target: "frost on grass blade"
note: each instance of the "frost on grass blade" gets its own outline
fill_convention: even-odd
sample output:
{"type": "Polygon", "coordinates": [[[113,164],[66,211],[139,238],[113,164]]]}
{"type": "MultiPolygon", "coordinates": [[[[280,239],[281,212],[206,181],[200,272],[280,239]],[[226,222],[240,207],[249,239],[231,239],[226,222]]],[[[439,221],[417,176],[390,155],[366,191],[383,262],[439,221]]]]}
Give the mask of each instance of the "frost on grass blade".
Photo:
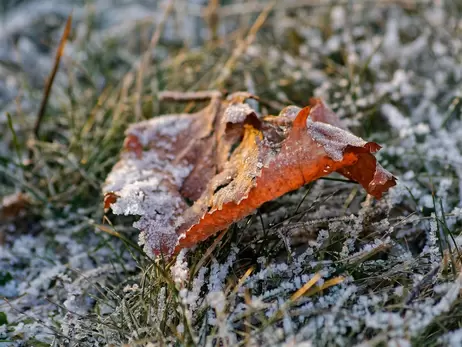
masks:
{"type": "Polygon", "coordinates": [[[244,93],[236,93],[224,100],[217,94],[212,96],[209,106],[196,113],[164,116],[136,124],[128,129],[122,156],[108,177],[104,187],[106,208],[110,206],[115,214],[136,215],[142,217],[133,225],[141,230],[140,241],[148,255],[152,256],[161,252],[168,255],[194,245],[249,214],[264,203],[335,171],[359,183],[372,195],[378,198],[390,187],[395,185],[395,178],[378,164],[373,154],[381,148],[378,144],[366,141],[352,134],[345,129],[336,115],[320,99],[313,99],[310,106],[302,109],[294,106],[285,107],[278,116],[260,117],[244,100],[251,95],[244,93]]]}

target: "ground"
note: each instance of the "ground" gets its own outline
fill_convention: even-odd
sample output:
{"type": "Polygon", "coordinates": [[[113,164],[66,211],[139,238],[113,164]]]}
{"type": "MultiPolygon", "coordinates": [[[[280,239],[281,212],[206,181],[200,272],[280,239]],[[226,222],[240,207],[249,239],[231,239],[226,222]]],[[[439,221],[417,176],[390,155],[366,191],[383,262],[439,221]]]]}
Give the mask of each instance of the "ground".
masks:
{"type": "Polygon", "coordinates": [[[103,1],[7,0],[0,7],[0,194],[3,198],[0,220],[0,346],[99,346],[127,344],[133,346],[193,345],[340,346],[460,346],[462,342],[462,280],[459,247],[462,243],[462,129],[460,96],[462,76],[462,6],[456,1],[331,1],[313,0],[269,3],[265,1],[158,1],[103,1]],[[284,105],[306,106],[313,95],[324,99],[356,135],[384,146],[377,156],[384,167],[398,177],[398,184],[380,200],[374,200],[355,184],[331,175],[264,205],[256,213],[170,261],[145,257],[138,244],[132,218],[115,216],[103,209],[101,187],[119,154],[128,124],[184,109],[185,105],[159,103],[159,90],[191,91],[217,89],[223,91],[251,91],[267,102],[252,105],[264,114],[277,114],[284,105]],[[72,11],[73,23],[43,117],[35,133],[40,105],[67,17],[72,11]]]}

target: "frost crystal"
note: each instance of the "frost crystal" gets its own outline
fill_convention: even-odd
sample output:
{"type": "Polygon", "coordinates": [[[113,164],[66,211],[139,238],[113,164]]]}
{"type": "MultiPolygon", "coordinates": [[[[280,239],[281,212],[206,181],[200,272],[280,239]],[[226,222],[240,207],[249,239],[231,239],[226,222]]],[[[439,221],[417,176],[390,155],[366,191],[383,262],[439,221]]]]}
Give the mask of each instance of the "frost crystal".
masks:
{"type": "Polygon", "coordinates": [[[223,292],[221,291],[218,291],[214,292],[210,292],[207,296],[207,301],[212,308],[219,314],[223,313],[225,309],[226,305],[226,298],[223,292]]]}
{"type": "Polygon", "coordinates": [[[178,135],[189,127],[193,120],[189,115],[168,115],[158,117],[145,121],[134,124],[126,131],[127,135],[132,135],[136,136],[142,145],[144,147],[148,146],[151,141],[160,139],[158,137],[166,137],[175,139],[178,135]]]}
{"type": "MultiPolygon", "coordinates": [[[[138,153],[129,151],[122,154],[122,158],[117,167],[108,175],[104,189],[104,193],[115,193],[118,199],[110,205],[114,214],[135,215],[142,217],[132,225],[141,230],[140,239],[140,245],[144,246],[145,253],[152,257],[154,256],[153,250],[170,253],[177,244],[178,238],[175,231],[174,221],[180,217],[178,210],[183,210],[185,203],[182,197],[169,188],[174,187],[179,188],[192,169],[192,165],[186,165],[181,162],[173,162],[171,158],[151,150],[138,153]]],[[[127,130],[128,135],[135,136],[143,147],[148,146],[153,140],[167,136],[169,144],[174,142],[179,133],[187,128],[191,123],[191,118],[168,116],[154,119],[136,124],[127,130]]]]}
{"type": "Polygon", "coordinates": [[[391,126],[399,132],[401,138],[403,138],[409,135],[412,131],[411,124],[410,120],[403,115],[396,107],[390,104],[385,104],[381,106],[381,110],[383,114],[388,120],[391,126]]]}
{"type": "Polygon", "coordinates": [[[225,111],[225,116],[223,120],[224,122],[235,123],[240,123],[244,122],[247,117],[251,114],[256,114],[254,110],[247,104],[243,103],[238,103],[240,104],[232,104],[227,107],[225,111]]]}
{"type": "Polygon", "coordinates": [[[184,285],[188,278],[189,272],[188,264],[186,259],[185,258],[187,251],[186,249],[182,249],[178,255],[174,265],[172,266],[171,270],[172,276],[178,288],[184,285]]]}
{"type": "Polygon", "coordinates": [[[322,145],[329,157],[336,161],[341,161],[343,158],[343,150],[349,145],[355,147],[364,147],[367,142],[349,132],[334,126],[321,122],[316,122],[309,118],[307,120],[307,126],[308,132],[314,141],[319,144],[322,145]]]}

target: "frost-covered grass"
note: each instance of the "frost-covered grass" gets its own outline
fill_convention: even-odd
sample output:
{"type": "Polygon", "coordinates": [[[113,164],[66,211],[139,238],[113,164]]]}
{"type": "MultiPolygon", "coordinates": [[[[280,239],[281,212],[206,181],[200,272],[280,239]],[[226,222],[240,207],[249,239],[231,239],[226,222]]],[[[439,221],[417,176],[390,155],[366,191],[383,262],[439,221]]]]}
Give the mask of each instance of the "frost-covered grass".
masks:
{"type": "Polygon", "coordinates": [[[101,0],[84,8],[74,4],[75,24],[50,99],[38,140],[30,137],[43,88],[43,79],[51,67],[53,49],[59,40],[69,2],[50,2],[21,2],[17,11],[5,9],[5,26],[0,33],[0,91],[0,196],[23,191],[28,200],[26,208],[16,216],[0,218],[0,345],[39,346],[171,345],[392,346],[460,346],[462,342],[462,279],[460,251],[462,244],[462,133],[461,105],[462,58],[462,6],[450,1],[342,2],[335,6],[327,1],[305,6],[297,2],[278,3],[252,43],[247,32],[258,14],[249,4],[228,2],[220,9],[225,16],[214,23],[213,7],[209,7],[208,24],[200,17],[200,2],[176,1],[152,58],[139,73],[140,62],[153,33],[152,18],[143,17],[155,13],[157,23],[161,22],[163,9],[152,8],[149,1],[125,2],[110,7],[101,0]],[[104,214],[100,187],[116,159],[128,124],[163,113],[183,110],[184,105],[162,105],[157,100],[158,90],[205,90],[213,88],[251,91],[267,101],[257,106],[261,112],[275,113],[284,104],[306,105],[310,96],[321,96],[345,121],[355,134],[385,146],[378,154],[381,164],[399,178],[398,185],[379,202],[369,197],[355,183],[323,179],[269,203],[228,230],[169,261],[148,259],[139,248],[132,220],[104,214]],[[17,20],[21,7],[27,21],[17,20]],[[8,124],[7,112],[11,115],[12,131],[8,124]],[[216,23],[216,38],[210,39],[216,23]]]}

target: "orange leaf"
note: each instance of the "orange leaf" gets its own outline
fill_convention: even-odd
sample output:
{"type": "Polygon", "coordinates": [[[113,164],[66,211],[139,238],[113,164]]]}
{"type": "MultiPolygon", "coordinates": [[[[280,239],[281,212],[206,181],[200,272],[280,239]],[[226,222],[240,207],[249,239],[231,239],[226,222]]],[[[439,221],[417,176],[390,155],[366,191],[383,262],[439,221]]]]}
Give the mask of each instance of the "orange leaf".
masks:
{"type": "Polygon", "coordinates": [[[116,194],[112,192],[109,192],[104,195],[104,209],[108,209],[112,204],[116,202],[118,197],[117,194],[116,194]]]}
{"type": "Polygon", "coordinates": [[[335,171],[359,183],[372,195],[378,198],[395,183],[396,179],[378,164],[372,153],[380,149],[379,144],[364,141],[345,130],[337,116],[319,99],[312,99],[310,107],[301,108],[290,106],[281,111],[279,116],[261,117],[245,103],[244,99],[252,96],[245,93],[236,93],[224,100],[218,94],[212,94],[210,105],[195,114],[170,115],[135,124],[127,130],[125,145],[126,151],[107,179],[104,189],[108,202],[115,214],[138,215],[142,217],[133,225],[141,230],[140,241],[147,253],[151,255],[161,252],[169,254],[194,245],[248,215],[264,203],[335,171]]]}

